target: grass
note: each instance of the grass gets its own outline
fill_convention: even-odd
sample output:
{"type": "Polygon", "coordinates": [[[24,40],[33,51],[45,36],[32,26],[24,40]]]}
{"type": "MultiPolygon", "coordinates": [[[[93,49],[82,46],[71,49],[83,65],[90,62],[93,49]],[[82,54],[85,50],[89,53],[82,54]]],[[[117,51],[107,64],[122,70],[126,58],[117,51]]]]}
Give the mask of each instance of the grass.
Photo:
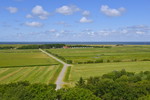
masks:
{"type": "Polygon", "coordinates": [[[83,77],[85,79],[90,77],[91,76],[100,76],[107,73],[112,72],[110,71],[125,69],[126,71],[133,72],[148,71],[150,71],[150,62],[146,61],[148,62],[144,61],[146,62],[142,61],[144,62],[125,62],[113,63],[109,63],[93,64],[80,64],[74,65],[71,69],[69,80],[69,81],[73,82],[77,82],[75,81],[79,80],[80,77],[83,77]]]}
{"type": "Polygon", "coordinates": [[[53,80],[50,80],[58,77],[54,74],[58,73],[56,74],[60,73],[58,72],[58,68],[60,70],[61,67],[57,65],[53,66],[44,66],[38,67],[40,66],[36,67],[29,67],[13,68],[0,68],[0,84],[5,83],[15,82],[20,81],[25,81],[25,80],[30,82],[33,83],[44,83],[48,84],[49,83],[53,83],[53,80]]]}
{"type": "Polygon", "coordinates": [[[67,60],[72,60],[74,64],[80,62],[86,62],[90,60],[92,61],[99,60],[103,59],[105,63],[106,62],[109,60],[111,61],[109,62],[120,61],[126,62],[133,61],[150,60],[150,46],[143,45],[145,46],[112,46],[112,48],[76,48],[70,49],[72,48],[68,49],[47,49],[51,52],[55,54],[59,54],[58,55],[63,57],[67,60]]]}
{"type": "Polygon", "coordinates": [[[21,67],[32,66],[46,66],[46,65],[48,66],[53,64],[57,64],[59,63],[48,56],[44,54],[38,50],[0,50],[0,67],[16,67],[14,66],[18,67],[21,66],[19,67],[23,66],[21,67]]]}
{"type": "Polygon", "coordinates": [[[70,65],[67,69],[67,70],[65,74],[64,80],[62,81],[67,82],[69,81],[69,78],[71,70],[71,66],[70,65]]]}
{"type": "Polygon", "coordinates": [[[54,76],[50,79],[50,83],[54,84],[56,81],[59,75],[59,74],[61,71],[63,67],[63,65],[61,63],[60,65],[57,69],[53,75],[54,76]]]}

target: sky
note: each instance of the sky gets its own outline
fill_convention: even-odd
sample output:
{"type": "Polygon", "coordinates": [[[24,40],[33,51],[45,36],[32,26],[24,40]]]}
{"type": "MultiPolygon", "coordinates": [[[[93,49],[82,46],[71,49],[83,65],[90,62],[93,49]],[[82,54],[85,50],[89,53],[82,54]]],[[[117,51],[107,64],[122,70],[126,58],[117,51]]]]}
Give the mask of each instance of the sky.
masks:
{"type": "Polygon", "coordinates": [[[1,0],[0,7],[0,42],[12,42],[10,41],[18,42],[58,42],[62,41],[69,42],[69,41],[76,42],[110,42],[119,41],[123,42],[130,41],[128,42],[135,41],[150,41],[150,0],[1,0]]]}

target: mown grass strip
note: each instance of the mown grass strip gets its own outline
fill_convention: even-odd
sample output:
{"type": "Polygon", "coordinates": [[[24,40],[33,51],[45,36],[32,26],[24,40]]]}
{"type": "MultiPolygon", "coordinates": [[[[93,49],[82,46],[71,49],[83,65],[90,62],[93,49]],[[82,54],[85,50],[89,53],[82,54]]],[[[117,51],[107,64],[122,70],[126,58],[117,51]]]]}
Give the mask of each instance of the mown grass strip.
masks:
{"type": "Polygon", "coordinates": [[[55,72],[56,69],[57,71],[57,67],[58,67],[60,66],[51,66],[51,68],[50,66],[42,76],[41,82],[44,83],[49,84],[49,78],[50,80],[55,72]]]}
{"type": "Polygon", "coordinates": [[[21,70],[23,69],[21,68],[17,70],[12,72],[13,73],[10,73],[5,76],[1,78],[0,77],[0,81],[2,81],[11,76],[14,75],[21,70]]]}
{"type": "Polygon", "coordinates": [[[49,82],[50,84],[54,84],[56,81],[63,67],[63,65],[61,63],[60,65],[56,71],[53,75],[49,82]]]}
{"type": "Polygon", "coordinates": [[[71,70],[71,66],[70,65],[67,69],[65,76],[63,80],[64,82],[68,82],[69,80],[69,78],[71,70]]]}

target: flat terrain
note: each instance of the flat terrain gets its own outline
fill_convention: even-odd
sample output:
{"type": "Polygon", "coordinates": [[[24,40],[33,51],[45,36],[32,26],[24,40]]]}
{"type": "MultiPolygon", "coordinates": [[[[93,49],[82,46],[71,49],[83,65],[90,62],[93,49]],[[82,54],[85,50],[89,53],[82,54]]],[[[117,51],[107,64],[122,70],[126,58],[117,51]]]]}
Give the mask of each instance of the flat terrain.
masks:
{"type": "Polygon", "coordinates": [[[44,54],[42,52],[38,50],[0,50],[0,67],[8,67],[23,66],[41,66],[45,65],[43,66],[49,65],[58,64],[58,62],[44,54]]]}
{"type": "MultiPolygon", "coordinates": [[[[142,45],[144,46],[112,46],[112,48],[80,48],[58,49],[46,49],[49,51],[53,53],[63,57],[67,60],[72,60],[73,62],[73,66],[69,67],[66,72],[64,71],[66,73],[65,78],[64,77],[65,82],[71,82],[74,84],[81,77],[85,78],[85,79],[91,76],[100,76],[111,71],[124,69],[128,71],[135,72],[146,71],[150,71],[150,46],[146,46],[142,45]],[[81,64],[76,64],[79,62],[86,62],[90,60],[90,61],[103,60],[105,61],[103,63],[81,64]]],[[[27,50],[0,50],[0,83],[6,83],[19,81],[26,80],[31,82],[32,83],[54,83],[59,75],[62,69],[62,65],[51,57],[43,53],[37,49],[34,50],[30,49],[30,50],[26,49],[27,50]]]]}
{"type": "Polygon", "coordinates": [[[7,83],[19,81],[25,81],[25,80],[30,82],[33,83],[44,83],[48,84],[49,83],[53,83],[56,77],[55,75],[57,72],[59,68],[59,65],[54,65],[52,66],[45,66],[29,67],[18,67],[12,68],[14,67],[10,68],[0,68],[0,84],[5,83],[7,83]]]}
{"type": "Polygon", "coordinates": [[[112,48],[77,48],[61,49],[47,49],[51,52],[59,55],[60,56],[64,57],[67,60],[72,60],[74,64],[75,63],[82,62],[86,62],[90,60],[90,61],[101,60],[101,59],[105,61],[103,62],[107,62],[109,60],[111,62],[116,62],[125,61],[123,62],[130,61],[128,62],[136,60],[137,61],[146,60],[150,60],[150,46],[143,46],[145,45],[140,46],[136,45],[132,46],[128,46],[124,45],[126,46],[112,46],[112,48]]]}
{"type": "Polygon", "coordinates": [[[100,76],[104,74],[108,73],[112,71],[124,69],[127,71],[132,72],[148,71],[150,71],[150,63],[149,61],[145,62],[147,61],[143,62],[124,62],[112,63],[108,63],[92,64],[78,64],[71,67],[71,71],[69,77],[69,81],[70,81],[74,82],[79,80],[80,77],[86,78],[85,79],[90,77],[91,76],[100,76]]]}

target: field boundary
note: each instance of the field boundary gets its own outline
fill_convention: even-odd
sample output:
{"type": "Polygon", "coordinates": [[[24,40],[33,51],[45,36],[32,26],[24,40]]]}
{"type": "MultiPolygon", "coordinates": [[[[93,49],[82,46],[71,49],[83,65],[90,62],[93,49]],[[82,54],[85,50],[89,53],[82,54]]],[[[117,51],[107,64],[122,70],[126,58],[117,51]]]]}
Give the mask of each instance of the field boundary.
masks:
{"type": "Polygon", "coordinates": [[[60,64],[44,64],[40,65],[24,65],[18,66],[20,65],[16,66],[0,66],[0,68],[12,68],[21,67],[19,68],[24,67],[32,67],[43,66],[47,66],[58,65],[60,64]]]}

